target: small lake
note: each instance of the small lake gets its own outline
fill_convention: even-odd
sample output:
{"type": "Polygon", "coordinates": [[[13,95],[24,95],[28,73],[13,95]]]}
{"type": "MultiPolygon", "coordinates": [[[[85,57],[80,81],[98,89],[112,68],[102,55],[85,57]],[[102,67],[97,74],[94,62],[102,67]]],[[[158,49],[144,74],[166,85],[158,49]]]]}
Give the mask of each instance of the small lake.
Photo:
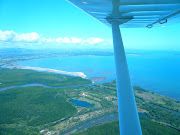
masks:
{"type": "Polygon", "coordinates": [[[74,99],[68,101],[78,106],[83,107],[93,107],[93,104],[91,104],[87,102],[74,99]]]}

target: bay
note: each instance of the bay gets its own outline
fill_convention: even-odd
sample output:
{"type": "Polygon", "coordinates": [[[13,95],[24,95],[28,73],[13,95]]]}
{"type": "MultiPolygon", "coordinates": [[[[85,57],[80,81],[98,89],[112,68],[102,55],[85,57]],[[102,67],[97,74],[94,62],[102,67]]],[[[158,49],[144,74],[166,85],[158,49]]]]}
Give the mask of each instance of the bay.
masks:
{"type": "MultiPolygon", "coordinates": [[[[180,100],[180,55],[177,55],[169,53],[154,53],[140,54],[128,54],[127,59],[129,67],[130,75],[133,85],[136,85],[148,90],[167,96],[180,100]]],[[[26,61],[21,61],[17,63],[18,65],[35,67],[48,68],[72,72],[82,72],[87,75],[87,78],[98,78],[94,80],[101,80],[94,83],[96,84],[100,83],[109,82],[115,79],[115,71],[114,56],[73,56],[69,57],[58,57],[52,58],[38,59],[26,61]]]]}

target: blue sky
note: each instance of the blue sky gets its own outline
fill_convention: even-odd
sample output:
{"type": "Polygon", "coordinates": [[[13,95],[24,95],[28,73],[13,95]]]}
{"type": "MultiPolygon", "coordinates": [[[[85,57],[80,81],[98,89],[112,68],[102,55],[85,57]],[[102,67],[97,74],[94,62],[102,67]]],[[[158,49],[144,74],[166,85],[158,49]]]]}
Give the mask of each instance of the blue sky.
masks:
{"type": "MultiPolygon", "coordinates": [[[[112,38],[111,29],[93,18],[72,5],[65,0],[1,0],[0,3],[0,47],[12,47],[35,48],[62,48],[99,49],[112,49],[112,38]]],[[[144,28],[131,28],[121,29],[125,48],[127,49],[154,50],[167,50],[180,51],[180,23],[166,27],[154,28],[150,29],[144,28]]]]}

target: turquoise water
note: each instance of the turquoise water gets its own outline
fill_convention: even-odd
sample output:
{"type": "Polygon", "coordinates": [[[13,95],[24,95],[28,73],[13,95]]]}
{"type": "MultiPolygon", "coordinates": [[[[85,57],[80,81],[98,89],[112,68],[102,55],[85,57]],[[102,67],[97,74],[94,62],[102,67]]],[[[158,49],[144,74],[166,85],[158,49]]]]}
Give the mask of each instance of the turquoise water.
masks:
{"type": "MultiPolygon", "coordinates": [[[[132,83],[133,85],[137,85],[144,88],[160,94],[174,98],[180,100],[180,55],[169,54],[163,54],[156,53],[152,54],[145,54],[127,55],[127,57],[132,83]]],[[[115,75],[114,56],[75,56],[73,57],[61,57],[40,59],[18,62],[19,65],[26,66],[38,67],[56,69],[65,71],[76,72],[84,72],[88,78],[95,77],[106,77],[106,80],[97,83],[109,82],[115,79],[115,75]]]]}

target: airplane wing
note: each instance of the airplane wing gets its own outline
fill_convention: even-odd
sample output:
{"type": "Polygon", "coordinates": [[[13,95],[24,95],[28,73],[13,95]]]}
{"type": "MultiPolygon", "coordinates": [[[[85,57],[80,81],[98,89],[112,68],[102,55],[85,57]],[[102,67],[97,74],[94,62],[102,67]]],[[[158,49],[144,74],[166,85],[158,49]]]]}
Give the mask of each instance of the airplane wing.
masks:
{"type": "MultiPolygon", "coordinates": [[[[180,22],[180,0],[120,0],[119,7],[120,20],[121,19],[131,18],[128,22],[121,24],[120,27],[131,28],[142,27],[146,27],[150,28],[154,26],[156,27],[161,26],[166,26],[166,25],[180,22]]],[[[67,0],[76,6],[102,23],[111,26],[107,20],[106,18],[111,17],[113,8],[112,1],[113,0],[67,0]]]]}

